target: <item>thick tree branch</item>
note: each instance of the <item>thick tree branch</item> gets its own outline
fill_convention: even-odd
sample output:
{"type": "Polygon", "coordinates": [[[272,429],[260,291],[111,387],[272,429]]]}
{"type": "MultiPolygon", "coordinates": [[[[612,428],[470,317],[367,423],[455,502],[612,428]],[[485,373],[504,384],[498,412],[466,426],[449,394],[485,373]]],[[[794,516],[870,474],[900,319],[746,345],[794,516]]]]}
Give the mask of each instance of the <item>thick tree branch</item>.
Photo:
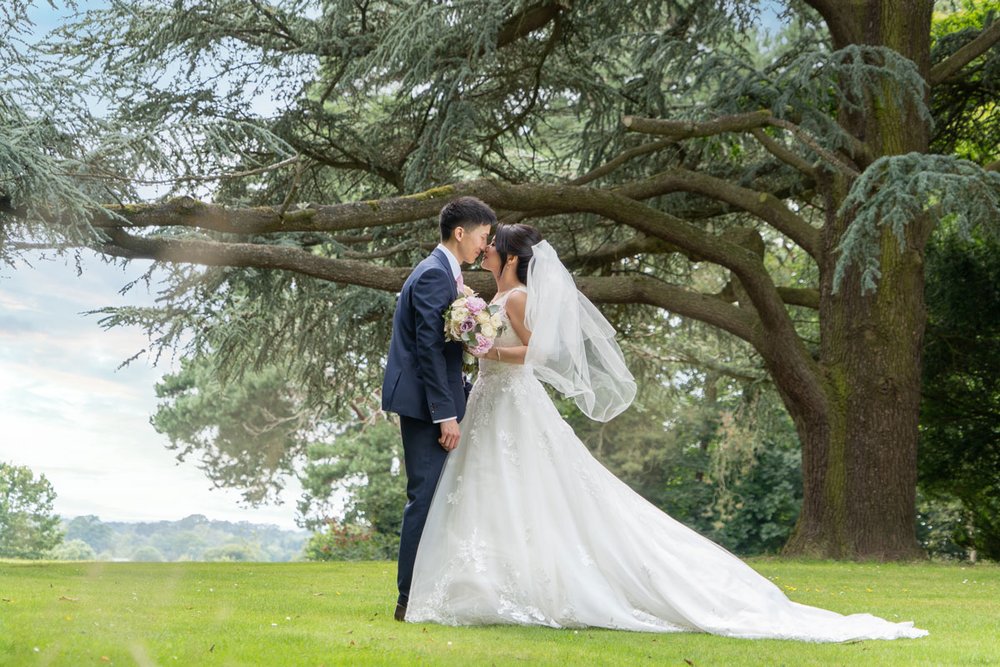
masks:
{"type": "Polygon", "coordinates": [[[522,38],[543,27],[556,18],[564,8],[564,2],[560,0],[547,0],[525,8],[522,12],[507,20],[501,28],[498,34],[496,43],[498,48],[502,48],[522,38]]]}
{"type": "Polygon", "coordinates": [[[350,284],[388,291],[398,291],[412,269],[381,266],[358,260],[326,258],[314,253],[294,247],[245,243],[226,243],[202,240],[139,237],[118,229],[108,231],[110,243],[100,247],[101,251],[110,255],[133,259],[149,259],[161,262],[198,264],[212,266],[255,267],[267,269],[284,269],[331,281],[350,284]]]}
{"type": "Polygon", "coordinates": [[[561,258],[564,264],[569,268],[586,272],[615,263],[623,259],[642,254],[658,255],[662,254],[675,253],[683,255],[692,261],[699,261],[698,257],[692,255],[686,250],[675,245],[667,243],[660,239],[642,235],[638,235],[621,243],[604,245],[578,256],[565,256],[561,258]]]}
{"type": "MultiPolygon", "coordinates": [[[[787,174],[779,175],[778,179],[770,178],[778,163],[771,163],[771,169],[764,168],[753,170],[760,175],[754,181],[751,188],[754,192],[767,194],[781,201],[812,189],[814,183],[810,180],[804,180],[797,174],[791,177],[787,174]]],[[[705,197],[699,200],[692,198],[685,201],[682,208],[675,208],[671,211],[674,216],[689,221],[700,221],[724,215],[732,211],[732,206],[724,201],[705,197]]],[[[614,187],[609,191],[640,201],[665,194],[662,186],[655,186],[651,178],[614,187]]],[[[502,223],[520,222],[529,219],[553,215],[555,211],[546,209],[527,211],[503,212],[500,219],[502,223]]],[[[679,250],[677,251],[692,257],[690,253],[679,250]]],[[[715,178],[726,178],[716,174],[715,178]]],[[[702,257],[692,261],[702,261],[702,257]]]]}
{"type": "Polygon", "coordinates": [[[931,69],[928,78],[929,83],[933,86],[947,80],[973,60],[987,51],[1000,41],[1000,20],[995,20],[989,27],[985,29],[974,39],[931,69]]]}
{"type": "Polygon", "coordinates": [[[804,0],[805,3],[815,9],[823,18],[833,38],[835,48],[840,48],[847,44],[857,42],[857,21],[852,21],[854,9],[851,5],[845,3],[841,0],[804,0]]]}
{"type": "Polygon", "coordinates": [[[141,227],[160,226],[183,226],[220,232],[242,234],[262,234],[284,232],[335,232],[385,226],[434,217],[450,198],[466,194],[474,195],[489,187],[490,181],[472,181],[433,189],[414,195],[377,200],[330,205],[317,205],[286,211],[282,216],[280,206],[234,208],[201,202],[189,197],[181,197],[161,204],[109,205],[103,211],[95,213],[92,224],[97,227],[121,227],[124,219],[133,226],[141,227]]]}
{"type": "MultiPolygon", "coordinates": [[[[814,288],[797,288],[778,286],[777,291],[781,298],[787,305],[791,305],[805,307],[816,310],[819,310],[819,290],[814,288]]],[[[728,283],[719,293],[712,295],[727,302],[735,303],[738,299],[735,288],[732,283],[728,283]]]]}
{"type": "Polygon", "coordinates": [[[713,297],[672,285],[644,276],[623,277],[590,277],[577,279],[577,283],[581,291],[597,303],[636,303],[657,306],[672,313],[716,326],[756,346],[760,343],[759,337],[761,333],[757,319],[752,313],[713,297]]]}
{"type": "Polygon", "coordinates": [[[623,195],[638,199],[679,191],[700,194],[724,202],[753,214],[790,238],[813,257],[818,257],[820,250],[820,233],[773,195],[749,189],[710,175],[677,168],[656,174],[645,181],[618,189],[623,195]]]}
{"type": "MultiPolygon", "coordinates": [[[[436,217],[441,207],[453,197],[464,195],[478,196],[498,208],[510,211],[543,211],[548,214],[582,212],[594,212],[615,220],[619,207],[614,202],[630,201],[628,207],[639,207],[632,217],[636,223],[622,222],[704,258],[726,264],[715,237],[680,219],[645,206],[633,200],[680,190],[680,179],[659,181],[654,178],[616,191],[561,185],[508,185],[484,179],[435,188],[418,194],[372,201],[316,206],[292,210],[280,216],[280,207],[231,208],[183,197],[161,204],[109,205],[104,212],[96,213],[92,222],[98,228],[124,227],[123,219],[134,227],[157,227],[182,226],[220,232],[250,235],[284,232],[337,232],[411,222],[436,217]],[[679,237],[663,234],[667,226],[685,230],[679,237]],[[698,238],[695,248],[687,242],[689,235],[698,238]],[[698,248],[711,252],[714,259],[698,248]]],[[[809,246],[808,232],[803,229],[792,229],[792,238],[799,237],[809,246]]],[[[769,202],[758,202],[757,207],[767,207],[769,202]]]]}
{"type": "Polygon", "coordinates": [[[768,126],[773,118],[771,111],[766,109],[748,113],[724,116],[708,121],[683,121],[647,118],[636,116],[625,116],[622,121],[628,131],[667,136],[676,139],[682,139],[712,136],[727,132],[744,132],[756,128],[768,126]]]}
{"type": "Polygon", "coordinates": [[[635,157],[659,151],[676,145],[676,141],[668,140],[664,140],[643,144],[624,151],[604,164],[579,177],[568,182],[569,185],[583,185],[598,179],[612,172],[635,157]]]}
{"type": "Polygon", "coordinates": [[[754,112],[720,117],[709,121],[679,121],[629,116],[622,118],[627,131],[666,136],[676,139],[681,139],[712,136],[726,132],[747,132],[767,126],[778,127],[789,131],[801,142],[825,161],[839,169],[852,179],[859,175],[858,169],[821,145],[816,138],[797,125],[789,121],[774,117],[770,110],[762,110],[754,112]]]}
{"type": "MultiPolygon", "coordinates": [[[[792,329],[783,303],[759,258],[752,252],[671,215],[614,192],[586,187],[529,184],[511,185],[485,180],[477,180],[433,189],[419,194],[374,201],[312,207],[279,216],[275,207],[231,209],[186,198],[159,205],[108,207],[114,212],[141,226],[163,226],[182,225],[218,231],[246,234],[298,231],[327,232],[395,224],[434,217],[445,202],[458,195],[473,195],[502,210],[547,210],[556,213],[593,213],[629,226],[731,270],[745,286],[762,318],[782,329],[782,320],[792,329]]],[[[122,228],[122,219],[111,215],[94,215],[94,225],[110,228],[122,228]]]]}
{"type": "Polygon", "coordinates": [[[807,176],[815,181],[816,171],[813,165],[806,160],[787,148],[778,141],[770,136],[760,128],[755,128],[749,131],[767,151],[783,162],[791,166],[807,176]]]}
{"type": "MultiPolygon", "coordinates": [[[[437,188],[419,194],[374,201],[307,208],[281,217],[273,207],[235,210],[185,199],[158,206],[120,207],[112,209],[142,226],[185,225],[245,234],[285,231],[338,231],[393,224],[435,217],[443,203],[458,195],[476,195],[500,211],[546,210],[555,213],[592,213],[633,228],[730,270],[746,291],[767,338],[756,343],[764,356],[782,357],[782,363],[796,367],[800,381],[811,386],[818,384],[818,371],[796,333],[783,301],[757,253],[669,214],[622,195],[602,189],[573,186],[533,184],[513,185],[480,180],[437,188]]],[[[246,265],[283,268],[273,262],[277,248],[253,245],[242,255],[225,260],[199,249],[199,263],[246,265]]],[[[340,264],[341,273],[329,279],[372,286],[394,269],[365,269],[355,264],[340,264]],[[346,275],[361,272],[351,279],[346,275]]],[[[109,215],[95,217],[96,224],[117,230],[117,244],[129,250],[120,219],[109,215]]],[[[181,240],[170,240],[175,245],[162,248],[168,257],[173,248],[186,248],[181,240]]],[[[304,259],[303,272],[310,273],[312,264],[323,258],[304,259]]]]}
{"type": "MultiPolygon", "coordinates": [[[[145,207],[139,212],[119,208],[120,212],[152,225],[197,223],[246,233],[248,227],[278,231],[326,231],[385,225],[433,217],[445,201],[459,195],[477,195],[498,210],[547,210],[557,213],[591,213],[631,227],[730,270],[747,297],[736,306],[708,295],[699,295],[640,276],[630,276],[634,290],[648,290],[638,295],[622,287],[621,277],[584,279],[581,283],[596,301],[610,300],[657,305],[711,323],[753,343],[769,365],[781,368],[797,392],[820,402],[824,394],[820,371],[796,332],[783,299],[763,265],[759,253],[617,193],[594,188],[534,184],[512,185],[480,180],[435,189],[418,195],[306,209],[297,218],[276,220],[274,208],[248,209],[250,220],[233,220],[234,211],[186,200],[179,207],[145,207]],[[617,281],[590,283],[591,279],[617,281]]],[[[361,262],[323,258],[300,249],[256,244],[217,244],[179,239],[141,239],[123,232],[120,221],[108,216],[105,226],[113,220],[118,228],[109,228],[113,243],[105,250],[110,254],[180,262],[289,269],[335,281],[386,289],[399,289],[407,269],[371,266],[361,262]]],[[[468,282],[473,288],[488,294],[492,278],[473,274],[468,282]]]]}
{"type": "MultiPolygon", "coordinates": [[[[327,258],[296,248],[245,243],[222,243],[213,241],[138,237],[119,230],[112,230],[109,235],[112,241],[101,250],[110,255],[133,259],[141,258],[164,262],[288,270],[326,280],[394,292],[399,290],[410,272],[409,268],[382,267],[354,260],[327,258]]],[[[656,306],[685,317],[696,319],[718,327],[752,343],[756,334],[755,319],[752,315],[716,297],[701,294],[644,276],[617,276],[613,277],[588,277],[577,279],[578,288],[595,303],[630,303],[656,306]]],[[[495,282],[485,271],[466,272],[466,284],[488,298],[495,292],[495,282]]]]}
{"type": "Polygon", "coordinates": [[[811,309],[818,310],[819,308],[820,297],[819,290],[814,288],[796,288],[780,286],[777,289],[782,299],[786,304],[806,307],[811,309]]]}

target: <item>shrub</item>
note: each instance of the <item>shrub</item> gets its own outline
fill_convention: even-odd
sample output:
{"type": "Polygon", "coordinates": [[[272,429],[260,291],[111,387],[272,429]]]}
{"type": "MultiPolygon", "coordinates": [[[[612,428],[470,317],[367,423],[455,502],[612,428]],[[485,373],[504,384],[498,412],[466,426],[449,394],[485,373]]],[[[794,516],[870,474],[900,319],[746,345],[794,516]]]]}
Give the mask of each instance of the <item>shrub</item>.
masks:
{"type": "Polygon", "coordinates": [[[306,545],[304,553],[306,559],[317,561],[395,560],[398,554],[399,536],[376,532],[372,528],[356,524],[342,524],[330,521],[324,530],[315,532],[306,545]]]}

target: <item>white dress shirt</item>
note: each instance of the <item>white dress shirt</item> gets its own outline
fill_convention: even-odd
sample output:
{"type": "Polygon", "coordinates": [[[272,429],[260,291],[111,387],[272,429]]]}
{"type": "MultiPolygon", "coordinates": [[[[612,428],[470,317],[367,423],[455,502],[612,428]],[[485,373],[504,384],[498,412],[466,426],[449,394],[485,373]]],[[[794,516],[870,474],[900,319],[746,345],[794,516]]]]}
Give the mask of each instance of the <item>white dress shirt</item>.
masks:
{"type": "Polygon", "coordinates": [[[445,255],[449,262],[452,272],[453,278],[457,279],[461,272],[460,264],[458,260],[447,247],[440,243],[436,247],[444,251],[445,255]]]}

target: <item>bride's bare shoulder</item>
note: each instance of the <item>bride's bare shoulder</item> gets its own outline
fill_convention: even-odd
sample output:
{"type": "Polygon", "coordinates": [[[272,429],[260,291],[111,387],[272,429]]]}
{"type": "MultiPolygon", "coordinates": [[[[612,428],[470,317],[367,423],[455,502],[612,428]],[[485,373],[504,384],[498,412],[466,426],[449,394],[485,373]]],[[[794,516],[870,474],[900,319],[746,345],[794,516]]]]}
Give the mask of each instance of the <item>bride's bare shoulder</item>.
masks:
{"type": "Polygon", "coordinates": [[[507,298],[507,303],[508,307],[512,306],[517,307],[523,310],[527,299],[527,292],[515,287],[507,298]]]}
{"type": "Polygon", "coordinates": [[[527,296],[526,292],[518,289],[516,289],[511,292],[506,301],[505,308],[509,316],[517,317],[519,320],[523,320],[526,306],[527,296]]]}

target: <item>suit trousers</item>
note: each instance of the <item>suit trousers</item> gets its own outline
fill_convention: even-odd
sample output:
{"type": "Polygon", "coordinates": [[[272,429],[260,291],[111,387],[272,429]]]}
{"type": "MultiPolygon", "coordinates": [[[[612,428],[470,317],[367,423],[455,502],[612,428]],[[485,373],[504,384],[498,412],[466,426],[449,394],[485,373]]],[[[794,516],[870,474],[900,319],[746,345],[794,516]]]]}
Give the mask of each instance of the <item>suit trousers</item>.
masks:
{"type": "Polygon", "coordinates": [[[448,454],[439,443],[441,425],[400,415],[401,433],[404,452],[404,462],[407,479],[407,502],[403,514],[398,562],[398,576],[399,602],[406,605],[409,594],[416,554],[431,502],[444,464],[448,454]]]}

